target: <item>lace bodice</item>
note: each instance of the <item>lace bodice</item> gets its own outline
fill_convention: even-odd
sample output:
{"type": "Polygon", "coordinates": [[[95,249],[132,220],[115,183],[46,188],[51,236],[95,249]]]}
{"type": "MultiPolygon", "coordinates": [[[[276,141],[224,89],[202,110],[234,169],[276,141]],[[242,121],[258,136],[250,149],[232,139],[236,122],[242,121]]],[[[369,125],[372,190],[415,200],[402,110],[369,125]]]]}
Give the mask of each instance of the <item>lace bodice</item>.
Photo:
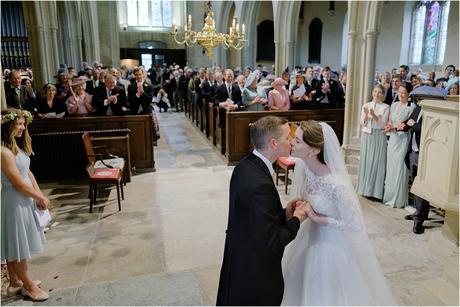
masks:
{"type": "Polygon", "coordinates": [[[345,182],[338,176],[331,174],[323,176],[317,176],[307,169],[306,172],[306,188],[302,196],[305,200],[309,201],[316,213],[327,216],[328,226],[338,228],[342,230],[353,231],[358,232],[363,230],[363,225],[361,212],[355,196],[351,194],[354,190],[350,191],[345,182]]]}

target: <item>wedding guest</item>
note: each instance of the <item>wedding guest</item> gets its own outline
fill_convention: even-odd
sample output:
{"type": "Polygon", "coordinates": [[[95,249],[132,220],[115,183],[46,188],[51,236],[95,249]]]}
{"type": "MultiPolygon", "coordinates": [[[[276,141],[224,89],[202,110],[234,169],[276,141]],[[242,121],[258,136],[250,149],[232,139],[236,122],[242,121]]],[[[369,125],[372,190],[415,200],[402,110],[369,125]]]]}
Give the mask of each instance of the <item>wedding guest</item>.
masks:
{"type": "Polygon", "coordinates": [[[364,104],[361,111],[361,116],[360,123],[362,126],[361,149],[359,166],[357,190],[358,194],[368,197],[372,197],[378,199],[382,199],[383,195],[385,175],[385,168],[387,156],[387,141],[384,129],[388,121],[389,113],[389,106],[383,102],[384,89],[379,83],[373,87],[372,101],[364,104]]]}
{"type": "Polygon", "coordinates": [[[450,88],[449,93],[449,95],[459,95],[459,83],[457,82],[458,83],[453,83],[450,88]]]}
{"type": "Polygon", "coordinates": [[[121,89],[116,86],[116,79],[111,75],[107,75],[104,84],[98,87],[95,92],[92,99],[92,104],[95,109],[96,115],[100,116],[109,115],[123,115],[126,110],[126,98],[125,91],[121,89]]]}
{"type": "Polygon", "coordinates": [[[41,100],[41,95],[39,91],[36,91],[34,90],[32,80],[28,77],[26,77],[22,79],[21,84],[22,85],[31,90],[33,94],[32,95],[33,99],[34,98],[36,102],[37,101],[41,100]]]}
{"type": "Polygon", "coordinates": [[[164,113],[165,111],[166,113],[171,106],[169,101],[168,96],[164,89],[160,89],[157,95],[156,99],[156,103],[159,108],[160,114],[162,111],[163,108],[164,113]]]}
{"type": "Polygon", "coordinates": [[[408,179],[409,174],[404,162],[410,138],[410,133],[403,131],[398,131],[397,128],[405,121],[409,118],[416,105],[409,102],[409,94],[405,86],[401,86],[398,91],[399,101],[392,104],[390,112],[388,124],[383,131],[390,132],[390,138],[388,143],[387,152],[386,174],[385,185],[385,190],[382,202],[395,208],[404,208],[408,203],[408,179]]]}
{"type": "Polygon", "coordinates": [[[10,283],[7,289],[7,296],[14,296],[20,291],[23,296],[28,297],[35,301],[43,301],[49,298],[47,293],[39,288],[41,281],[33,281],[28,271],[28,262],[32,255],[43,251],[44,234],[35,215],[34,210],[46,210],[51,202],[42,193],[33,174],[29,169],[30,161],[29,157],[32,153],[31,139],[27,128],[32,120],[32,115],[27,111],[11,109],[1,111],[1,183],[2,187],[1,200],[1,213],[2,217],[1,230],[1,260],[6,260],[10,283]]]}
{"type": "Polygon", "coordinates": [[[128,99],[131,110],[131,114],[152,114],[152,108],[151,104],[154,90],[152,86],[147,82],[146,77],[145,70],[138,68],[133,69],[134,77],[134,81],[132,81],[128,88],[128,99]]]}
{"type": "Polygon", "coordinates": [[[27,110],[33,114],[36,112],[36,101],[32,90],[21,84],[21,76],[19,71],[13,70],[9,75],[9,85],[5,87],[5,95],[7,106],[12,108],[21,109],[27,110]]]}
{"type": "Polygon", "coordinates": [[[271,84],[272,88],[274,89],[269,92],[268,98],[269,106],[270,106],[270,110],[289,110],[290,108],[290,102],[288,90],[285,89],[286,81],[285,81],[281,78],[276,78],[271,84]]]}
{"type": "Polygon", "coordinates": [[[265,106],[267,102],[257,91],[257,71],[253,71],[248,77],[245,83],[245,87],[242,93],[242,102],[245,107],[245,111],[261,111],[265,110],[265,106]]]}
{"type": "Polygon", "coordinates": [[[44,86],[44,95],[38,103],[37,108],[38,115],[40,118],[55,117],[61,118],[64,117],[66,109],[64,102],[56,97],[56,88],[53,84],[49,83],[44,86]]]}
{"type": "Polygon", "coordinates": [[[291,105],[291,109],[296,110],[307,109],[312,103],[312,101],[310,91],[308,91],[306,86],[305,85],[306,75],[305,75],[300,72],[299,71],[296,75],[296,84],[293,86],[290,94],[292,103],[291,105]],[[295,95],[299,90],[300,89],[303,93],[300,95],[295,95]]]}
{"type": "Polygon", "coordinates": [[[72,95],[67,99],[66,104],[69,115],[86,115],[93,112],[94,109],[92,104],[92,100],[93,96],[87,93],[85,89],[88,81],[86,77],[79,77],[72,82],[72,95]]]}

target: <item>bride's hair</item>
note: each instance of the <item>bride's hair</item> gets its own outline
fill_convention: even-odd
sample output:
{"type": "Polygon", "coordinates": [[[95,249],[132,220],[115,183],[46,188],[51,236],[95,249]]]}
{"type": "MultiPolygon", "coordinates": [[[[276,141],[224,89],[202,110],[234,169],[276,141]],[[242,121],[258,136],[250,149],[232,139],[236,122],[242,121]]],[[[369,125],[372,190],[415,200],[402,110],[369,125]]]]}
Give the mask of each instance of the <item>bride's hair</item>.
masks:
{"type": "Polygon", "coordinates": [[[320,153],[318,154],[318,158],[321,163],[326,164],[324,158],[324,139],[322,127],[319,122],[312,120],[304,121],[300,122],[300,127],[303,132],[302,138],[305,143],[312,147],[320,150],[320,153]]]}

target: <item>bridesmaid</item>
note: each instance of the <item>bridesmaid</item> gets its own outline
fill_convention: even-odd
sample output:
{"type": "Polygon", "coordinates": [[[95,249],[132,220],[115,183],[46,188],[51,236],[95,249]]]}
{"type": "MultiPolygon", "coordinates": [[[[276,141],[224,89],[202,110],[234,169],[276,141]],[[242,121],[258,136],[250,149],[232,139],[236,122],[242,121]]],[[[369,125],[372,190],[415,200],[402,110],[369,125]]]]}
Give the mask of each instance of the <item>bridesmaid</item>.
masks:
{"type": "Polygon", "coordinates": [[[403,131],[397,131],[398,127],[409,118],[412,112],[415,108],[415,104],[411,104],[408,100],[409,94],[404,84],[399,87],[398,93],[399,101],[392,104],[390,114],[389,121],[384,131],[390,132],[390,136],[387,153],[388,160],[386,170],[385,191],[383,199],[384,203],[395,208],[404,208],[408,203],[408,185],[409,173],[405,163],[405,158],[410,140],[410,133],[403,131]]]}
{"type": "Polygon", "coordinates": [[[374,86],[372,95],[373,97],[372,101],[364,104],[362,108],[361,117],[362,132],[361,150],[357,189],[358,194],[368,197],[372,197],[378,199],[382,199],[383,193],[385,174],[385,169],[387,150],[387,143],[386,136],[383,130],[388,121],[389,113],[389,106],[383,102],[384,94],[384,89],[382,85],[378,84],[374,86]]]}

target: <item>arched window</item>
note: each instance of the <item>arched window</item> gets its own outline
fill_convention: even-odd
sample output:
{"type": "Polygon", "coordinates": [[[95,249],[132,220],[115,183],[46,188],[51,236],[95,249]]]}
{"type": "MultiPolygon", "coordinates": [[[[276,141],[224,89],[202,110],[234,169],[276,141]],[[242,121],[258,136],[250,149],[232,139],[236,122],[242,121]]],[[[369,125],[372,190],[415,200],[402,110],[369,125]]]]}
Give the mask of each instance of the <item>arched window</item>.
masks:
{"type": "Polygon", "coordinates": [[[269,20],[265,20],[260,23],[257,27],[257,52],[256,61],[275,61],[275,55],[274,32],[274,25],[273,21],[269,20]]]}
{"type": "Polygon", "coordinates": [[[118,1],[119,23],[125,31],[129,27],[143,28],[153,30],[170,30],[173,22],[173,16],[176,20],[180,20],[185,10],[185,1],[157,0],[125,0],[125,1],[118,1]]]}
{"type": "Polygon", "coordinates": [[[412,16],[411,39],[410,58],[409,60],[410,64],[423,65],[443,65],[446,43],[448,18],[450,6],[450,1],[436,1],[422,0],[414,9],[412,16]]]}
{"type": "Polygon", "coordinates": [[[311,63],[321,63],[321,52],[322,30],[322,23],[320,19],[316,18],[314,18],[311,22],[309,26],[309,58],[308,62],[311,63]]]}

